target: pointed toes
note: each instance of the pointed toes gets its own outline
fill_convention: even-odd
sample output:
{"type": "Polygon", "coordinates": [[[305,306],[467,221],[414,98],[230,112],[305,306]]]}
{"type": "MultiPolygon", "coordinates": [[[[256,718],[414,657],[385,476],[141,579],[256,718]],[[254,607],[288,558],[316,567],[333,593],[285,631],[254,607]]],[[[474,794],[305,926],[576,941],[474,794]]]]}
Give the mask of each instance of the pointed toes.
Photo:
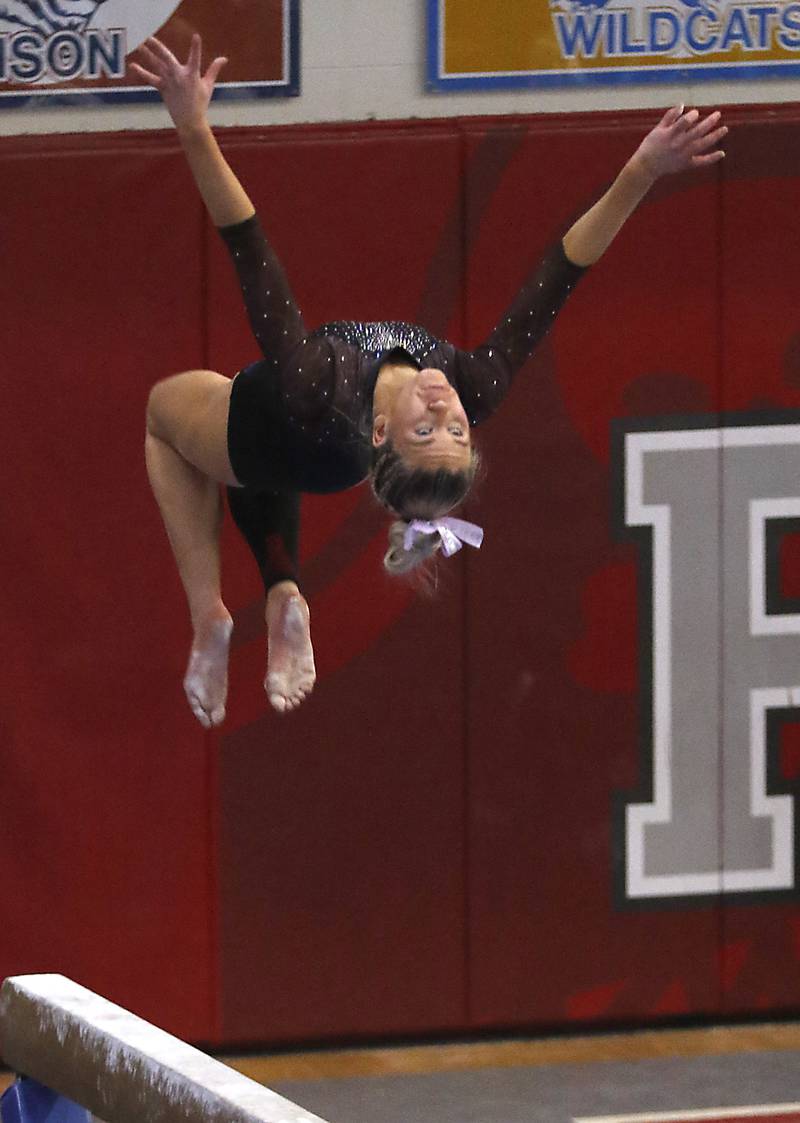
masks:
{"type": "Polygon", "coordinates": [[[268,692],[268,698],[271,705],[278,713],[285,713],[289,708],[289,701],[282,693],[268,692]]]}

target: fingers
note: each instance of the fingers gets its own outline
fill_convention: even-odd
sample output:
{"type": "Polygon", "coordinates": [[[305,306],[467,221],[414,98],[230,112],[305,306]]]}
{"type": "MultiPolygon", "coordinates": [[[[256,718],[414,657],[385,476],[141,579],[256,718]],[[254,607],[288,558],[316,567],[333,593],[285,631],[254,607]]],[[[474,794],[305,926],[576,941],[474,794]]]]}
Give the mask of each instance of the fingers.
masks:
{"type": "MultiPolygon", "coordinates": [[[[189,54],[184,68],[177,58],[169,48],[155,37],[148,38],[138,49],[149,69],[131,64],[143,76],[154,85],[159,86],[153,79],[160,75],[161,82],[168,77],[170,72],[181,71],[195,77],[199,77],[201,72],[202,50],[202,41],[200,35],[196,33],[192,36],[189,54]]],[[[229,60],[225,57],[218,57],[212,61],[204,77],[213,87],[222,68],[229,60]]]]}
{"type": "MultiPolygon", "coordinates": [[[[184,68],[175,55],[157,38],[151,37],[141,44],[138,49],[147,67],[134,63],[130,64],[132,70],[156,88],[161,89],[170,78],[176,70],[199,78],[202,58],[202,39],[196,32],[192,37],[189,54],[184,68]]],[[[214,59],[209,66],[203,80],[212,87],[216,82],[220,72],[229,60],[222,56],[214,59]]]]}
{"type": "Polygon", "coordinates": [[[729,131],[727,126],[720,126],[721,112],[715,111],[697,124],[688,135],[690,143],[691,161],[693,166],[702,166],[706,164],[715,163],[724,157],[724,151],[717,148],[729,131]]]}
{"type": "Polygon", "coordinates": [[[725,125],[721,127],[694,142],[693,147],[696,153],[700,153],[706,150],[717,146],[727,134],[729,130],[725,125]]]}
{"type": "Polygon", "coordinates": [[[129,64],[131,70],[157,89],[161,88],[163,81],[161,77],[147,70],[137,63],[133,62],[129,64]]]}
{"type": "Polygon", "coordinates": [[[721,127],[705,137],[700,142],[693,145],[694,152],[691,157],[691,166],[698,167],[715,163],[724,158],[725,151],[716,147],[728,132],[727,127],[721,127]]]}
{"type": "Polygon", "coordinates": [[[199,34],[195,33],[192,36],[190,50],[187,60],[187,69],[199,75],[200,69],[202,48],[199,34]]]}
{"type": "Polygon", "coordinates": [[[143,43],[138,47],[138,52],[153,74],[163,74],[163,67],[161,62],[151,50],[143,43]]]}
{"type": "Polygon", "coordinates": [[[216,83],[219,73],[228,61],[227,57],[219,57],[214,59],[212,63],[209,66],[204,79],[212,85],[216,83]]]}
{"type": "Polygon", "coordinates": [[[683,103],[680,103],[667,110],[659,124],[665,127],[671,127],[676,123],[683,113],[684,107],[683,103]]]}
{"type": "Polygon", "coordinates": [[[145,41],[145,48],[158,58],[160,62],[168,66],[177,67],[181,65],[175,55],[159,40],[156,37],[152,36],[145,41]]]}
{"type": "MultiPolygon", "coordinates": [[[[684,132],[690,135],[692,140],[702,138],[718,125],[721,118],[721,111],[715,111],[701,119],[700,110],[692,109],[678,117],[673,122],[676,133],[684,132]]],[[[661,123],[666,123],[667,115],[661,123]]]]}
{"type": "Polygon", "coordinates": [[[691,167],[701,167],[717,163],[724,158],[725,154],[721,149],[714,152],[702,155],[695,155],[691,157],[691,167]]]}
{"type": "Polygon", "coordinates": [[[703,137],[716,127],[721,119],[721,111],[715,111],[698,122],[691,131],[693,139],[703,137]]]}
{"type": "Polygon", "coordinates": [[[678,118],[673,127],[676,135],[687,131],[695,126],[698,121],[700,114],[695,108],[684,113],[678,118]]]}
{"type": "Polygon", "coordinates": [[[720,125],[721,111],[714,111],[702,119],[698,110],[692,109],[676,121],[673,134],[688,158],[689,165],[693,167],[701,167],[716,163],[724,158],[725,153],[717,147],[729,131],[727,126],[720,125]]]}

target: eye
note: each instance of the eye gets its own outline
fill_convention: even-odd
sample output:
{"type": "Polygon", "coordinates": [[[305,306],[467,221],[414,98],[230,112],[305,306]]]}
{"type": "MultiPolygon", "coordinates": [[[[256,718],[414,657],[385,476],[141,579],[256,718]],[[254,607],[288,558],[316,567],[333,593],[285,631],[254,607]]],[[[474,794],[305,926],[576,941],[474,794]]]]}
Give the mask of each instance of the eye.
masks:
{"type": "Polygon", "coordinates": [[[464,428],[459,424],[455,425],[451,425],[449,429],[450,433],[457,437],[464,437],[464,428]]]}
{"type": "Polygon", "coordinates": [[[422,436],[426,436],[431,434],[433,430],[432,426],[426,425],[418,425],[414,431],[415,435],[422,436]]]}

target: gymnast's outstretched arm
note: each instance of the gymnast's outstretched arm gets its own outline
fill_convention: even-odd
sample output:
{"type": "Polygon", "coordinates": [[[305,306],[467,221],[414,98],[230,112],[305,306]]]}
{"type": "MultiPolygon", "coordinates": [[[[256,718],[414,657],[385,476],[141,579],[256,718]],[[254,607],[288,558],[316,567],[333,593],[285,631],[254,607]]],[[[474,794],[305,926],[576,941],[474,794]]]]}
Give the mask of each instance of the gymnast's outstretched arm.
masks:
{"type": "Polygon", "coordinates": [[[151,37],[140,49],[150,69],[132,63],[134,70],[158,89],[174,123],[186,158],[211,219],[220,231],[237,272],[251,328],[265,358],[280,367],[306,334],[302,319],[281,264],[265,237],[249,196],[224,157],[207,120],[207,109],[217,77],[226,61],[224,57],[214,58],[203,75],[201,68],[202,43],[195,33],[186,63],[181,63],[165,45],[151,37]]]}
{"type": "Polygon", "coordinates": [[[584,267],[594,264],[603,254],[628,218],[658,178],[663,175],[710,165],[722,159],[725,154],[717,146],[728,131],[721,123],[719,110],[702,118],[696,109],[685,113],[681,104],[670,109],[655,128],[648,134],[607,191],[569,230],[562,241],[567,258],[576,265],[584,267]]]}
{"type": "Polygon", "coordinates": [[[472,425],[489,418],[506,395],[515,374],[529,358],[553,324],[555,317],[584,271],[602,256],[635,208],[660,176],[716,163],[725,154],[717,147],[728,130],[720,124],[720,112],[714,112],[701,119],[697,109],[684,113],[682,105],[671,108],[642,142],[604,195],[570,227],[566,235],[551,248],[530,275],[486,341],[471,352],[455,351],[455,386],[472,425]]]}
{"type": "Polygon", "coordinates": [[[223,57],[214,58],[205,73],[201,73],[201,39],[195,33],[186,63],[182,64],[168,48],[153,36],[139,48],[150,69],[133,62],[130,67],[158,90],[172,119],[195,181],[211,218],[216,226],[223,227],[239,223],[251,217],[255,209],[246,192],[222,154],[207,119],[207,110],[217,78],[227,59],[223,57]]]}

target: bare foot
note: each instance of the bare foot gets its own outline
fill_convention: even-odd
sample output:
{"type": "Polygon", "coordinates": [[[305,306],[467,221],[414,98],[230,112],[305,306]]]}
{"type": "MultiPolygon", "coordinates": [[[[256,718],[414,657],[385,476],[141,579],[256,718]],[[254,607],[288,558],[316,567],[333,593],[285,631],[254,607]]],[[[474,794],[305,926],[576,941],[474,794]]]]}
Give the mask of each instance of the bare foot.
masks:
{"type": "Polygon", "coordinates": [[[224,719],[228,679],[228,659],[230,639],[233,626],[232,618],[223,607],[196,627],[183,685],[191,710],[205,729],[220,725],[224,719]]]}
{"type": "Polygon", "coordinates": [[[293,582],[281,582],[270,590],[267,601],[268,651],[268,667],[264,686],[272,707],[282,713],[296,708],[313,689],[316,677],[307,603],[293,582]]]}

